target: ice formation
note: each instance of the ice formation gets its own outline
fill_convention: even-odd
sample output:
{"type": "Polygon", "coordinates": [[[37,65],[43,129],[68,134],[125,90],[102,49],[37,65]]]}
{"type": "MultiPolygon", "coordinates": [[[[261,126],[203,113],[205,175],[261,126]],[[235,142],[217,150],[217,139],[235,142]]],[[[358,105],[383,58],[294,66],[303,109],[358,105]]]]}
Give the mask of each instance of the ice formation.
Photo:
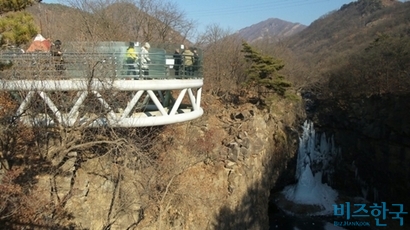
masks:
{"type": "Polygon", "coordinates": [[[340,151],[339,149],[335,148],[333,138],[328,139],[324,133],[321,135],[316,135],[312,122],[305,121],[303,128],[303,133],[300,139],[297,161],[296,176],[297,184],[288,186],[282,192],[287,200],[300,204],[316,205],[321,207],[322,211],[313,214],[318,215],[325,215],[333,213],[333,204],[335,204],[338,195],[337,191],[333,190],[327,183],[323,183],[323,179],[330,181],[330,175],[333,171],[333,163],[340,151]]]}

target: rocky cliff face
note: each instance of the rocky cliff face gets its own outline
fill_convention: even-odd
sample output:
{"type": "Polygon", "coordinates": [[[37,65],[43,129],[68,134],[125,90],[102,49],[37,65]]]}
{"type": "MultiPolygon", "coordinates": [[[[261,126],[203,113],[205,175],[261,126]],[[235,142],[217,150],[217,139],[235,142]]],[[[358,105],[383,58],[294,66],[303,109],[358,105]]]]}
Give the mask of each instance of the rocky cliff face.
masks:
{"type": "MultiPolygon", "coordinates": [[[[258,109],[253,104],[231,105],[222,104],[215,97],[204,95],[204,105],[205,113],[202,118],[189,122],[164,127],[150,150],[156,153],[155,162],[149,166],[142,164],[144,156],[130,150],[126,157],[118,157],[108,154],[85,162],[74,172],[77,154],[71,154],[72,159],[66,161],[61,174],[57,176],[54,188],[58,188],[51,199],[68,198],[64,210],[71,215],[73,222],[77,227],[87,229],[102,229],[108,226],[113,229],[269,229],[268,206],[270,190],[278,182],[278,178],[289,177],[293,178],[295,168],[288,168],[289,161],[296,152],[298,135],[292,127],[298,126],[299,121],[295,112],[299,105],[294,104],[277,104],[277,110],[270,112],[258,109]]],[[[44,176],[39,179],[39,189],[45,192],[50,190],[50,176],[44,176]]]]}
{"type": "Polygon", "coordinates": [[[409,95],[389,95],[375,95],[370,97],[354,98],[340,98],[333,100],[316,100],[313,107],[311,105],[312,112],[309,117],[324,130],[334,133],[337,143],[342,149],[343,160],[339,166],[335,186],[352,195],[366,196],[371,201],[379,202],[384,201],[390,203],[404,203],[406,208],[410,205],[410,199],[408,195],[410,188],[410,165],[410,120],[408,113],[410,108],[409,95]]]}

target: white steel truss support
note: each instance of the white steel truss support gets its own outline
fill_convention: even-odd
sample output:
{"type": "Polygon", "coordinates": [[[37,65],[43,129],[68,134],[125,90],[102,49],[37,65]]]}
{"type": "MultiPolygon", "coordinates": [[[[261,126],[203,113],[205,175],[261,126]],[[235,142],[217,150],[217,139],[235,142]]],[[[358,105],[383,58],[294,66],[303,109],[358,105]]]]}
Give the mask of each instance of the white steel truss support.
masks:
{"type": "Polygon", "coordinates": [[[48,96],[45,92],[41,91],[37,93],[40,95],[40,96],[46,103],[51,110],[58,121],[60,123],[62,123],[62,116],[60,112],[56,106],[53,102],[48,96]]]}
{"type": "Polygon", "coordinates": [[[133,108],[137,103],[139,99],[140,99],[144,92],[145,91],[141,90],[137,92],[129,103],[128,103],[126,108],[123,113],[121,117],[121,119],[123,119],[129,116],[129,115],[133,108]]]}
{"type": "MultiPolygon", "coordinates": [[[[76,101],[74,105],[70,111],[67,118],[71,121],[74,121],[78,119],[78,112],[81,105],[82,105],[86,98],[88,94],[88,92],[87,91],[83,91],[79,96],[79,97],[76,101]]],[[[71,126],[72,126],[75,124],[73,123],[68,124],[71,126]]]]}
{"type": "Polygon", "coordinates": [[[152,90],[147,90],[148,94],[153,101],[156,106],[160,112],[161,112],[162,116],[168,116],[168,115],[161,103],[153,92],[152,90]]]}
{"type": "Polygon", "coordinates": [[[0,80],[0,91],[12,91],[27,92],[16,112],[16,117],[29,125],[55,125],[70,126],[86,124],[91,126],[132,127],[152,126],[163,125],[186,121],[198,118],[204,113],[200,105],[203,79],[192,79],[182,80],[178,79],[160,80],[118,80],[106,82],[99,80],[80,80],[36,80],[0,80]],[[43,102],[47,112],[28,112],[36,106],[31,104],[37,93],[43,102]],[[56,91],[62,94],[69,92],[74,95],[72,99],[60,98],[65,103],[57,103],[53,96],[56,91]],[[131,93],[132,97],[127,96],[123,97],[126,103],[123,109],[115,100],[118,95],[125,92],[131,93]],[[84,107],[89,108],[100,108],[99,112],[82,111],[84,107]],[[90,102],[87,97],[92,97],[96,99],[97,104],[90,102]],[[171,93],[179,93],[176,100],[171,97],[171,93]],[[187,105],[182,102],[189,102],[187,105]]]}
{"type": "Polygon", "coordinates": [[[180,93],[177,99],[174,104],[174,105],[170,113],[171,114],[176,114],[176,111],[181,103],[183,98],[184,98],[184,96],[186,93],[187,89],[183,89],[180,93]]]}

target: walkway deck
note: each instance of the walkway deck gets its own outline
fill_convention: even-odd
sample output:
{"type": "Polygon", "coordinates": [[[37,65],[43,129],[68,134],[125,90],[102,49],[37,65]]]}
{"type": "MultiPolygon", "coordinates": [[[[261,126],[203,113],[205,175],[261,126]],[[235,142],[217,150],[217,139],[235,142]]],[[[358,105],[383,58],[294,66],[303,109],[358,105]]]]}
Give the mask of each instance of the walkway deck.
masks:
{"type": "MultiPolygon", "coordinates": [[[[200,65],[187,71],[181,71],[176,75],[171,54],[167,54],[165,50],[154,49],[150,55],[152,61],[149,66],[149,74],[144,76],[137,65],[137,75],[127,75],[128,66],[123,62],[124,53],[116,52],[91,53],[89,52],[64,54],[64,70],[56,70],[54,58],[48,53],[14,54],[0,54],[0,62],[12,65],[1,72],[0,91],[9,91],[19,105],[15,113],[14,120],[19,120],[28,125],[53,126],[58,125],[65,126],[88,125],[94,127],[102,126],[119,127],[135,127],[165,125],[199,118],[204,113],[200,105],[203,82],[200,65]]],[[[185,66],[181,66],[180,70],[185,70],[185,66]]]]}

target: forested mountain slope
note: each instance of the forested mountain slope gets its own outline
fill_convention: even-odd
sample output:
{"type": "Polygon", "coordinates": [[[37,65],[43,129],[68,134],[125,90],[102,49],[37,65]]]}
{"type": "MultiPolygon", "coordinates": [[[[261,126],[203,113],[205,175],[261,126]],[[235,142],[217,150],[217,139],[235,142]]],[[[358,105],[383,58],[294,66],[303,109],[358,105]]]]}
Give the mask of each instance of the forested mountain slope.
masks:
{"type": "Polygon", "coordinates": [[[322,81],[324,76],[329,76],[329,71],[333,71],[337,69],[345,69],[347,65],[351,64],[352,56],[359,56],[366,55],[367,49],[371,46],[375,47],[374,42],[385,36],[392,38],[391,42],[397,42],[401,43],[410,36],[409,26],[410,24],[410,2],[372,0],[360,0],[342,6],[339,10],[330,13],[315,21],[307,28],[294,36],[288,41],[286,45],[303,65],[303,69],[298,77],[299,81],[306,81],[313,82],[322,81]]]}
{"type": "Polygon", "coordinates": [[[154,5],[159,2],[140,2],[138,5],[125,2],[110,3],[108,2],[97,5],[93,5],[81,4],[78,2],[69,6],[60,4],[38,4],[28,8],[27,11],[34,15],[36,24],[40,26],[40,30],[43,36],[54,40],[59,39],[63,41],[138,41],[143,42],[180,44],[186,41],[187,35],[194,25],[184,14],[180,12],[176,5],[154,5]]]}
{"type": "Polygon", "coordinates": [[[300,70],[296,79],[305,83],[303,89],[308,118],[314,121],[319,129],[334,134],[336,143],[341,147],[343,159],[338,166],[334,187],[338,189],[343,189],[351,195],[359,195],[362,188],[370,188],[367,197],[375,202],[384,201],[390,203],[400,202],[408,206],[410,201],[407,195],[410,188],[409,179],[409,157],[410,121],[407,114],[410,106],[410,2],[371,0],[359,0],[343,6],[338,10],[316,21],[303,31],[295,36],[286,44],[298,58],[300,70]],[[353,165],[355,170],[348,169],[353,165]],[[356,180],[359,175],[361,181],[356,180]]]}
{"type": "Polygon", "coordinates": [[[268,39],[276,41],[296,34],[306,28],[306,26],[299,23],[294,23],[286,21],[276,18],[270,18],[260,22],[242,29],[237,32],[238,35],[243,38],[247,41],[251,43],[263,39],[268,39]]]}

